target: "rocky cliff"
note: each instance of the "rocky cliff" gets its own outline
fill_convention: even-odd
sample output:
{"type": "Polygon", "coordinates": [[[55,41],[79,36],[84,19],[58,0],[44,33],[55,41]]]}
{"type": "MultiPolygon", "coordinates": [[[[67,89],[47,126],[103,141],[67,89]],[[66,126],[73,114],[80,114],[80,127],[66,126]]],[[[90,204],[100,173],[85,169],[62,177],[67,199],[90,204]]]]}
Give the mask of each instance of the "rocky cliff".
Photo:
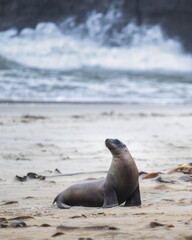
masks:
{"type": "Polygon", "coordinates": [[[180,40],[186,50],[192,52],[192,0],[173,0],[169,1],[165,0],[107,0],[80,0],[82,1],[72,0],[69,1],[63,0],[0,0],[0,31],[15,27],[20,30],[26,27],[35,27],[38,22],[45,22],[49,21],[59,23],[70,16],[74,16],[77,22],[79,23],[83,22],[92,11],[99,12],[105,14],[112,5],[120,11],[122,15],[117,19],[116,28],[121,28],[131,20],[135,20],[138,25],[147,24],[149,25],[160,24],[166,34],[170,37],[175,38],[180,40]]]}

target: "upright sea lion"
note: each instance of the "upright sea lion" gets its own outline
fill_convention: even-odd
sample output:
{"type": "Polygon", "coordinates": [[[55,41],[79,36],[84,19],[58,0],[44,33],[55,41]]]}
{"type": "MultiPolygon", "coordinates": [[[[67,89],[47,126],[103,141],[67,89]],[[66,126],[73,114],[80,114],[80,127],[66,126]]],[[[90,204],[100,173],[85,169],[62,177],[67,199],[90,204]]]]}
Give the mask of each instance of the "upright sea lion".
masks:
{"type": "Polygon", "coordinates": [[[117,139],[106,139],[105,143],[107,148],[109,149],[113,156],[111,165],[108,171],[106,178],[103,179],[85,183],[76,184],[69,187],[59,194],[58,194],[53,203],[53,205],[56,201],[58,207],[64,209],[69,208],[72,206],[97,207],[109,208],[116,206],[125,202],[125,206],[137,206],[141,205],[140,193],[138,177],[139,175],[138,170],[134,161],[125,144],[117,139]]]}

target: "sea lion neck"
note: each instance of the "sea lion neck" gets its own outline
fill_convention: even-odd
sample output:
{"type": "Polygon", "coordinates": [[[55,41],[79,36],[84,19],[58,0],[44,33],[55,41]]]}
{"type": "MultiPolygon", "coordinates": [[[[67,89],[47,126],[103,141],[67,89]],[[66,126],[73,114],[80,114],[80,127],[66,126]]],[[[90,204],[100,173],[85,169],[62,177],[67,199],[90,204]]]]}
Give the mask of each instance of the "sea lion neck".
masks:
{"type": "Polygon", "coordinates": [[[119,159],[123,159],[125,160],[126,158],[126,161],[132,159],[133,159],[127,147],[125,148],[124,148],[120,150],[117,152],[111,152],[112,156],[114,161],[118,161],[119,159]]]}
{"type": "Polygon", "coordinates": [[[119,152],[112,152],[111,150],[111,153],[114,159],[115,158],[121,158],[122,156],[126,156],[127,155],[128,156],[129,155],[129,151],[126,149],[123,149],[119,150],[119,152]]]}

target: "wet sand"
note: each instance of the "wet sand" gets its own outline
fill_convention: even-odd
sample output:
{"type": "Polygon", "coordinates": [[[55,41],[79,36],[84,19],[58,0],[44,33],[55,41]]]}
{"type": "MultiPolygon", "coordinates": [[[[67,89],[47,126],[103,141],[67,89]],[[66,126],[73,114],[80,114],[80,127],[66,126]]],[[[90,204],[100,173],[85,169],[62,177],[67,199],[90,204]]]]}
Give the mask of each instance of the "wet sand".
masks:
{"type": "MultiPolygon", "coordinates": [[[[192,106],[162,106],[111,104],[0,104],[0,111],[0,218],[10,219],[21,216],[29,216],[34,218],[22,219],[28,227],[15,228],[9,227],[0,229],[1,239],[55,239],[51,236],[57,232],[63,232],[56,239],[164,239],[192,239],[192,187],[191,174],[178,173],[168,174],[170,170],[179,165],[192,162],[192,106]],[[125,208],[121,206],[110,209],[74,207],[68,210],[58,209],[52,202],[56,195],[69,185],[79,182],[92,180],[104,177],[110,165],[112,157],[104,144],[105,138],[118,138],[126,143],[140,171],[151,172],[161,172],[159,176],[154,179],[140,179],[140,184],[142,199],[142,206],[125,208]],[[23,176],[30,172],[45,176],[45,180],[35,179],[28,179],[24,182],[16,181],[15,176],[23,176]],[[158,222],[166,225],[155,227],[150,227],[150,222],[158,222]],[[63,225],[77,228],[71,229],[57,229],[58,225],[63,225]],[[158,182],[158,177],[160,178],[168,182],[158,182]],[[40,225],[49,224],[46,228],[40,225]],[[64,176],[54,170],[59,170],[64,176]],[[166,226],[170,224],[174,226],[166,226]]],[[[8,220],[8,222],[0,223],[8,226],[15,220],[8,220]]]]}

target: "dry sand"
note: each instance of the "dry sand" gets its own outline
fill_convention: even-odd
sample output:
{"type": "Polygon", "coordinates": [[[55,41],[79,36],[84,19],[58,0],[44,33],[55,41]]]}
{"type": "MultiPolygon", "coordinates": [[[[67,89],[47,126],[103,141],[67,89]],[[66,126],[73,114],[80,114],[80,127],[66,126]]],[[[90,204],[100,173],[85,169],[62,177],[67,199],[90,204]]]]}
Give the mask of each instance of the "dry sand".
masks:
{"type": "MultiPolygon", "coordinates": [[[[12,104],[0,106],[0,217],[8,219],[20,216],[30,216],[34,218],[21,220],[27,224],[27,228],[0,228],[0,239],[55,239],[50,236],[59,231],[65,234],[55,237],[57,239],[184,239],[192,239],[192,182],[187,180],[192,175],[180,173],[167,174],[169,170],[179,165],[192,162],[192,106],[147,106],[91,104],[86,105],[80,104],[43,104],[12,104]],[[111,156],[104,144],[104,140],[109,137],[118,138],[126,143],[140,171],[151,172],[161,172],[161,179],[174,182],[168,183],[157,182],[156,179],[140,179],[140,183],[142,199],[142,206],[125,208],[121,206],[110,209],[74,207],[68,210],[62,210],[51,204],[55,196],[66,187],[76,182],[89,181],[106,176],[103,171],[107,171],[111,162],[111,156]],[[16,175],[23,176],[29,172],[34,172],[48,177],[44,180],[29,180],[25,182],[20,182],[15,179],[16,175]],[[153,221],[174,225],[174,227],[163,226],[152,228],[148,224],[153,221]],[[57,167],[63,174],[85,172],[84,174],[68,176],[61,176],[54,171],[57,167]],[[73,230],[56,230],[59,225],[81,227],[73,230]],[[86,229],[82,227],[105,226],[114,227],[119,229],[108,228],[86,229]],[[42,224],[49,224],[49,227],[41,227],[42,224]]],[[[7,226],[13,221],[9,220],[7,226]]]]}

